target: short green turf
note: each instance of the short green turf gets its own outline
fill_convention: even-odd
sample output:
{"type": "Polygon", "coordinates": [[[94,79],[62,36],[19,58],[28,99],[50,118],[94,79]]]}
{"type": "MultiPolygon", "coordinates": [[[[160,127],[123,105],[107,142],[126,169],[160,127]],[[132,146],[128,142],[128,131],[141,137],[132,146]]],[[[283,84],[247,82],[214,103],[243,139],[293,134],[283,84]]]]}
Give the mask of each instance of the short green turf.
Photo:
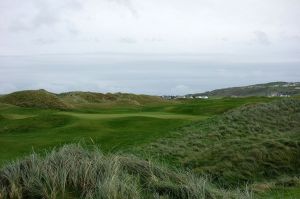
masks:
{"type": "Polygon", "coordinates": [[[202,121],[215,115],[220,114],[230,109],[246,104],[272,101],[274,98],[255,97],[238,99],[234,98],[203,100],[190,100],[166,101],[159,103],[150,103],[146,105],[102,104],[94,105],[96,104],[85,105],[69,111],[51,110],[32,108],[27,108],[4,104],[0,104],[0,162],[2,163],[11,160],[29,153],[33,150],[37,151],[66,143],[75,142],[82,140],[93,142],[100,146],[103,151],[126,150],[144,144],[150,143],[158,138],[165,137],[179,128],[195,121],[202,121]]]}

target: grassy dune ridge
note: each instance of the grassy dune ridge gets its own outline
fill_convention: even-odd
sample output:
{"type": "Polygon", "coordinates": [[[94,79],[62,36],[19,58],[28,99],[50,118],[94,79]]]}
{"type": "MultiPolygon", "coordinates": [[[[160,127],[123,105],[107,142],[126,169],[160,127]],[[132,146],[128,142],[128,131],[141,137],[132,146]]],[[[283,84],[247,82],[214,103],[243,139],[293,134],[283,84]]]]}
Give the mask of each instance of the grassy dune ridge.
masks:
{"type": "Polygon", "coordinates": [[[66,110],[71,108],[71,106],[70,106],[57,97],[56,95],[45,90],[41,89],[42,90],[32,90],[20,91],[16,92],[6,95],[0,97],[0,102],[14,105],[22,107],[40,108],[51,109],[66,110]]]}
{"type": "Polygon", "coordinates": [[[89,107],[103,105],[109,106],[120,105],[138,106],[151,103],[162,103],[164,100],[158,96],[143,95],[139,95],[126,93],[105,93],[107,94],[92,92],[85,92],[79,91],[69,92],[57,94],[49,92],[43,89],[38,90],[27,90],[14,92],[6,95],[0,96],[0,102],[14,105],[22,107],[48,109],[68,110],[69,109],[79,109],[83,107],[89,107]]]}
{"type": "Polygon", "coordinates": [[[205,96],[220,97],[237,96],[241,97],[254,96],[277,96],[284,95],[299,96],[300,94],[300,82],[271,82],[269,83],[252,85],[239,87],[235,87],[220,89],[215,90],[203,93],[189,95],[192,96],[205,96]]]}
{"type": "Polygon", "coordinates": [[[285,99],[265,104],[246,105],[230,111],[220,116],[215,117],[204,122],[196,122],[178,132],[178,134],[168,138],[163,138],[155,142],[151,145],[147,149],[155,154],[159,154],[173,163],[179,165],[192,169],[196,172],[202,174],[211,174],[216,182],[225,185],[234,185],[246,182],[252,182],[256,180],[269,179],[276,178],[283,175],[299,175],[300,169],[300,100],[292,99],[285,99]]]}
{"type": "Polygon", "coordinates": [[[154,162],[150,161],[141,160],[131,155],[127,156],[125,155],[111,154],[103,155],[98,148],[87,150],[79,145],[66,145],[59,149],[55,149],[44,157],[34,154],[22,160],[14,162],[8,165],[0,170],[0,198],[43,198],[47,199],[64,198],[109,198],[113,199],[122,198],[134,199],[147,198],[162,198],[166,199],[171,198],[185,199],[212,198],[251,198],[250,192],[227,191],[218,188],[213,185],[205,178],[201,178],[187,172],[181,172],[177,170],[173,170],[154,162]]]}
{"type": "Polygon", "coordinates": [[[141,105],[149,103],[160,102],[164,101],[163,99],[158,96],[143,95],[139,95],[126,93],[105,93],[107,94],[101,93],[91,92],[73,91],[75,92],[70,92],[58,94],[57,96],[67,103],[68,103],[79,106],[83,104],[87,104],[108,103],[119,103],[137,105],[141,105]]]}

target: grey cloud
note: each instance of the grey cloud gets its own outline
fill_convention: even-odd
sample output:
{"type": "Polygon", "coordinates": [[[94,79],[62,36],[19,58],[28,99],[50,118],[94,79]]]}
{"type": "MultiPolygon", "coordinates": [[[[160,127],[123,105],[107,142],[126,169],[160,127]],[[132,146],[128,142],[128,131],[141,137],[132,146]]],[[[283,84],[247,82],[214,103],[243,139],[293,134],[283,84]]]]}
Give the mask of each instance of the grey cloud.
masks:
{"type": "Polygon", "coordinates": [[[28,25],[28,22],[22,21],[24,20],[16,19],[14,20],[13,20],[8,29],[12,32],[16,32],[27,31],[33,30],[32,29],[31,25],[28,25]]]}
{"type": "Polygon", "coordinates": [[[111,90],[158,94],[179,93],[194,91],[203,91],[215,88],[270,81],[299,81],[300,51],[299,39],[300,25],[300,1],[275,0],[226,0],[191,0],[187,1],[179,0],[99,0],[0,0],[0,83],[2,91],[20,89],[33,88],[38,85],[46,89],[61,90],[79,89],[84,90],[92,89],[111,90]],[[40,54],[44,55],[39,57],[30,56],[40,54]]]}
{"type": "Polygon", "coordinates": [[[59,8],[54,8],[49,5],[43,1],[35,1],[35,4],[36,8],[38,11],[37,13],[33,19],[31,24],[33,28],[38,28],[45,25],[45,26],[49,26],[53,25],[57,23],[61,20],[60,15],[61,15],[60,10],[59,8]]]}
{"type": "Polygon", "coordinates": [[[161,38],[157,37],[153,37],[149,38],[145,38],[145,41],[150,42],[160,42],[165,41],[161,38]]]}
{"type": "MultiPolygon", "coordinates": [[[[59,3],[51,3],[51,1],[45,0],[47,1],[32,0],[33,10],[34,16],[30,16],[26,18],[26,16],[21,16],[21,15],[10,24],[9,29],[12,31],[32,31],[42,27],[51,27],[59,23],[64,22],[66,23],[68,27],[70,26],[74,27],[75,26],[68,21],[66,21],[63,17],[63,15],[66,11],[71,10],[75,11],[80,9],[83,7],[82,6],[79,1],[75,0],[60,1],[59,3]]],[[[73,28],[73,32],[74,30],[76,28],[73,28]]]]}
{"type": "Polygon", "coordinates": [[[68,23],[67,28],[68,32],[72,35],[76,35],[75,36],[79,35],[80,31],[74,24],[70,23],[68,23]]]}
{"type": "Polygon", "coordinates": [[[256,40],[259,44],[264,45],[270,45],[271,43],[268,36],[265,32],[261,31],[255,31],[254,33],[256,37],[256,40]]]}
{"type": "Polygon", "coordinates": [[[300,34],[293,34],[289,35],[285,34],[281,33],[283,34],[280,34],[280,39],[283,41],[292,42],[297,44],[295,45],[300,45],[298,44],[300,41],[300,34]]]}
{"type": "Polygon", "coordinates": [[[286,51],[291,52],[300,50],[298,42],[278,38],[281,32],[286,32],[286,35],[299,35],[299,21],[295,20],[299,14],[300,1],[288,2],[284,0],[271,1],[247,0],[243,3],[237,0],[224,1],[220,0],[192,0],[185,2],[178,0],[153,1],[141,0],[28,0],[24,1],[18,0],[0,0],[0,23],[1,39],[0,54],[38,54],[42,51],[46,53],[72,53],[101,52],[105,51],[116,52],[122,51],[127,52],[186,53],[227,53],[229,48],[232,53],[244,54],[286,51]],[[28,41],[32,41],[39,37],[44,39],[59,38],[59,42],[51,48],[39,47],[30,45],[28,41]],[[101,38],[102,45],[96,45],[90,38],[101,38]],[[139,15],[138,19],[131,17],[129,11],[134,15],[139,15]],[[138,45],[122,45],[125,43],[135,43],[138,45]],[[268,8],[268,12],[264,9],[255,8],[268,8]],[[6,30],[9,25],[11,30],[6,30]],[[278,12],[279,8],[284,12],[278,12]],[[134,37],[134,39],[125,37],[134,37]],[[248,4],[254,5],[249,7],[248,4]]]}
{"type": "Polygon", "coordinates": [[[225,37],[223,37],[220,39],[224,42],[228,42],[229,40],[229,38],[225,37]]]}
{"type": "Polygon", "coordinates": [[[130,11],[133,16],[138,17],[138,12],[136,8],[134,6],[131,0],[108,0],[106,1],[114,2],[120,5],[124,6],[130,11]]]}
{"type": "Polygon", "coordinates": [[[52,44],[58,42],[58,40],[57,39],[49,38],[38,38],[34,40],[33,41],[37,44],[45,45],[48,44],[52,44]]]}
{"type": "Polygon", "coordinates": [[[138,41],[133,38],[127,37],[123,37],[118,40],[122,43],[132,44],[137,43],[137,42],[138,41]]]}

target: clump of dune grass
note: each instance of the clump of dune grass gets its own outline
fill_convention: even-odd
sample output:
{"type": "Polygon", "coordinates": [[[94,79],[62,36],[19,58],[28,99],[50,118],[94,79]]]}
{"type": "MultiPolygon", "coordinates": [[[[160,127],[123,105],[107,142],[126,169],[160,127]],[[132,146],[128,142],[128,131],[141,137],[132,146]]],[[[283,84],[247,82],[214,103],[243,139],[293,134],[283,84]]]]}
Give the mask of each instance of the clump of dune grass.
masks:
{"type": "Polygon", "coordinates": [[[210,183],[207,178],[200,178],[190,173],[177,171],[167,168],[159,164],[149,161],[141,160],[134,156],[111,154],[103,155],[98,148],[88,150],[77,144],[67,145],[41,156],[34,153],[23,160],[16,161],[7,165],[0,170],[0,198],[44,198],[48,199],[63,198],[107,198],[111,199],[158,198],[213,198],[250,198],[251,194],[236,192],[230,192],[219,189],[210,183]]]}

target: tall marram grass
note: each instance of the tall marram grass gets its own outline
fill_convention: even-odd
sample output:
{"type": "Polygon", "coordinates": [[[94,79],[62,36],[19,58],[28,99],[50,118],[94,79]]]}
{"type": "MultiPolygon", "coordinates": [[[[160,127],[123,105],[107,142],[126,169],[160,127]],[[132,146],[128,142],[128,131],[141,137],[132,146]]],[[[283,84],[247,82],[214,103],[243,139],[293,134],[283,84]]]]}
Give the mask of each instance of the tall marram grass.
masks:
{"type": "Polygon", "coordinates": [[[272,180],[287,175],[291,177],[295,176],[299,176],[300,170],[300,100],[294,99],[282,99],[270,103],[254,104],[246,105],[229,111],[222,115],[210,119],[203,122],[196,122],[179,130],[177,135],[173,134],[168,138],[162,138],[148,145],[144,150],[148,150],[153,155],[159,154],[163,158],[169,160],[174,164],[180,165],[190,169],[199,174],[210,174],[214,182],[225,187],[239,186],[267,179],[272,180]]]}
{"type": "Polygon", "coordinates": [[[23,160],[17,161],[7,165],[0,170],[0,199],[11,198],[17,199],[26,198],[43,198],[47,199],[64,198],[100,198],[117,199],[158,198],[192,198],[251,198],[250,194],[245,193],[221,190],[212,185],[206,178],[197,177],[190,173],[172,170],[153,162],[141,160],[134,156],[116,155],[118,154],[103,155],[98,148],[87,150],[83,147],[74,143],[73,145],[66,145],[58,149],[55,149],[44,156],[33,154],[23,160]]]}

